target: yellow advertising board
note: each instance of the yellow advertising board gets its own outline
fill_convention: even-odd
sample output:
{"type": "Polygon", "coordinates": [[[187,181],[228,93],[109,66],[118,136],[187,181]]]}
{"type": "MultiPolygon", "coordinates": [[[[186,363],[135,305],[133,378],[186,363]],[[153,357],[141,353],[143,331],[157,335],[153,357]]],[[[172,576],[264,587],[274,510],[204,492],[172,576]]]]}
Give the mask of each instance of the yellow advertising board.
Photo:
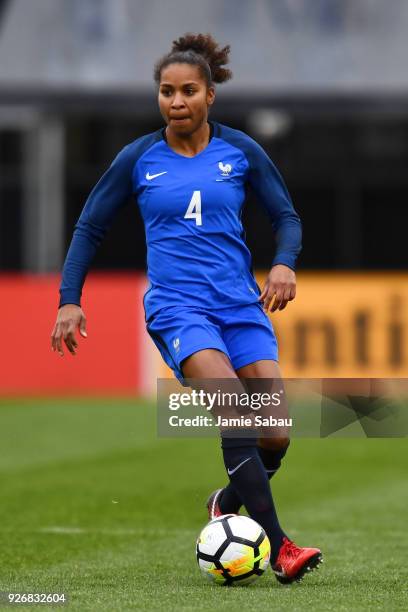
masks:
{"type": "MultiPolygon", "coordinates": [[[[347,273],[331,272],[327,273],[298,273],[297,296],[283,311],[272,313],[271,320],[278,338],[281,367],[285,377],[408,377],[408,356],[406,348],[406,335],[408,331],[408,274],[386,273],[347,273]]],[[[257,273],[258,284],[262,287],[265,274],[257,273]]]]}
{"type": "MultiPolygon", "coordinates": [[[[278,311],[270,315],[278,340],[280,365],[284,377],[297,378],[346,377],[359,378],[370,377],[408,378],[408,273],[300,272],[297,276],[297,297],[282,311],[278,311]]],[[[159,378],[171,376],[171,372],[163,364],[157,368],[159,378]]],[[[255,276],[261,289],[267,272],[258,271],[255,276]]]]}

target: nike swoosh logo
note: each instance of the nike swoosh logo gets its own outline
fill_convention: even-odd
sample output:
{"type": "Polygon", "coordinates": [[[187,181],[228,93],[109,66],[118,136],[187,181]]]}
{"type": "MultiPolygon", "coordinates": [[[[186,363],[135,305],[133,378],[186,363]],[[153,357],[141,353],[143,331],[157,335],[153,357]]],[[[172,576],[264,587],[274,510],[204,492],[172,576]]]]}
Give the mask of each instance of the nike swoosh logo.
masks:
{"type": "Polygon", "coordinates": [[[150,172],[146,173],[146,179],[150,181],[151,180],[167,173],[167,171],[166,171],[151,175],[148,173],[150,172]]]}
{"type": "Polygon", "coordinates": [[[228,468],[227,471],[228,475],[231,475],[237,471],[241,466],[253,458],[251,457],[248,458],[244,460],[234,468],[232,469],[228,468]]]}

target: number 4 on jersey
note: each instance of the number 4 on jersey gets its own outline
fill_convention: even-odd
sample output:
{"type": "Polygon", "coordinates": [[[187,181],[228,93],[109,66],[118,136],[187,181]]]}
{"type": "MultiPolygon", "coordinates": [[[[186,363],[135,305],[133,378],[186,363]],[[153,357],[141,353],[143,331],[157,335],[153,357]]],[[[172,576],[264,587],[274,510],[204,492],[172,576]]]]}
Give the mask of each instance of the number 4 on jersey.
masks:
{"type": "Polygon", "coordinates": [[[184,217],[186,219],[196,219],[196,225],[202,226],[201,201],[201,193],[198,189],[198,191],[194,191],[190,202],[187,210],[184,217]]]}

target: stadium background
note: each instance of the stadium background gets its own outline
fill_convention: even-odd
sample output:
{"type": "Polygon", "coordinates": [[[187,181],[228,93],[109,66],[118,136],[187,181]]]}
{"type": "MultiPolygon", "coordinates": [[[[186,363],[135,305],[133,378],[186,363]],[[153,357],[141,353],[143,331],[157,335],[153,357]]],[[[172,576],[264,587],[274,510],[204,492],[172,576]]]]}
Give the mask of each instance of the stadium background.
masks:
{"type": "MultiPolygon", "coordinates": [[[[91,510],[73,502],[62,511],[59,504],[68,489],[73,499],[88,488],[81,480],[80,460],[116,452],[105,491],[108,498],[120,467],[123,499],[133,473],[121,452],[139,442],[139,433],[131,440],[127,432],[147,428],[146,437],[161,457],[148,407],[158,377],[168,375],[144,329],[142,297],[146,285],[144,232],[136,206],[131,204],[118,217],[99,250],[85,286],[83,305],[88,319],[88,340],[81,340],[77,357],[58,358],[50,349],[50,335],[56,314],[60,269],[78,216],[90,189],[122,146],[161,125],[151,77],[153,62],[168,49],[172,40],[186,31],[210,31],[222,44],[231,44],[234,81],[218,90],[212,118],[248,132],[263,145],[283,174],[304,226],[304,247],[299,262],[297,299],[271,318],[280,340],[282,369],[286,376],[367,376],[406,377],[408,372],[407,329],[408,288],[406,233],[408,222],[408,80],[406,70],[408,6],[404,0],[313,0],[208,0],[204,2],[139,0],[0,0],[0,296],[3,346],[0,373],[2,465],[7,491],[3,522],[18,541],[19,525],[52,530],[41,533],[85,533],[88,520],[95,509],[95,541],[106,528],[105,539],[117,518],[95,506],[91,510]],[[12,510],[25,504],[25,468],[32,478],[33,511],[16,522],[12,510]],[[39,490],[44,486],[48,493],[55,485],[59,493],[47,498],[45,515],[40,515],[39,490]],[[63,492],[56,473],[62,474],[63,492]]],[[[343,447],[326,447],[331,484],[323,476],[314,493],[344,492],[339,505],[347,512],[348,491],[337,468],[336,452],[340,452],[346,470],[360,469],[348,483],[363,504],[358,482],[366,481],[365,502],[388,494],[385,484],[392,481],[396,514],[404,501],[394,464],[403,465],[402,446],[358,447],[349,442],[343,447]],[[384,462],[369,492],[370,464],[384,462]]],[[[270,227],[261,209],[250,199],[245,211],[247,237],[260,283],[269,266],[274,246],[270,227]]],[[[171,512],[172,492],[160,468],[144,482],[150,492],[149,513],[176,539],[171,512]],[[152,499],[168,504],[169,525],[158,516],[152,499]]],[[[308,470],[320,454],[316,440],[310,447],[299,446],[288,461],[288,479],[307,497],[297,479],[310,480],[308,470]]],[[[195,444],[185,441],[183,458],[166,446],[180,470],[181,491],[191,490],[184,461],[199,460],[195,444]]],[[[5,557],[9,568],[8,584],[20,585],[21,567],[33,567],[16,552],[5,557]]],[[[43,543],[37,530],[38,541],[29,540],[45,569],[46,547],[62,565],[59,544],[43,543]]],[[[340,524],[334,505],[315,510],[327,531],[340,524]]],[[[283,511],[292,518],[290,487],[285,479],[278,481],[283,511]]],[[[182,517],[192,538],[203,518],[195,509],[182,517]]],[[[203,488],[221,477],[220,460],[214,460],[203,477],[203,488]]],[[[102,589],[89,579],[88,603],[102,589]]],[[[385,586],[372,600],[385,602],[390,590],[385,586]]],[[[130,534],[134,514],[120,516],[130,534]]],[[[310,516],[305,533],[318,534],[310,516]]],[[[74,544],[67,547],[81,568],[74,544]]],[[[62,584],[48,567],[51,584],[62,584]]],[[[36,583],[28,568],[25,585],[36,583]]]]}

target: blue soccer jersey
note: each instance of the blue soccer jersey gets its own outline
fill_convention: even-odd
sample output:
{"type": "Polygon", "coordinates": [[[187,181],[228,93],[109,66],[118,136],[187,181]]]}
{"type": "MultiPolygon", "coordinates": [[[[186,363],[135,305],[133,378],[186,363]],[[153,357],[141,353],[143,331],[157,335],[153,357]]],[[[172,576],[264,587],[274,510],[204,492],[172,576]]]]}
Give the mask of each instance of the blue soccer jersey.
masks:
{"type": "Polygon", "coordinates": [[[276,239],[276,252],[271,264],[284,264],[294,269],[301,246],[301,225],[281,176],[263,149],[252,139],[242,132],[211,121],[212,136],[205,150],[190,158],[176,153],[167,145],[164,129],[142,137],[123,149],[92,191],[78,220],[63,270],[60,305],[70,303],[79,304],[84,280],[95,251],[117,211],[134,195],[144,220],[147,246],[147,272],[150,283],[144,302],[147,321],[162,308],[172,306],[197,307],[216,309],[258,302],[259,290],[252,273],[251,255],[245,243],[241,217],[247,185],[252,187],[260,203],[268,213],[276,239]]]}

